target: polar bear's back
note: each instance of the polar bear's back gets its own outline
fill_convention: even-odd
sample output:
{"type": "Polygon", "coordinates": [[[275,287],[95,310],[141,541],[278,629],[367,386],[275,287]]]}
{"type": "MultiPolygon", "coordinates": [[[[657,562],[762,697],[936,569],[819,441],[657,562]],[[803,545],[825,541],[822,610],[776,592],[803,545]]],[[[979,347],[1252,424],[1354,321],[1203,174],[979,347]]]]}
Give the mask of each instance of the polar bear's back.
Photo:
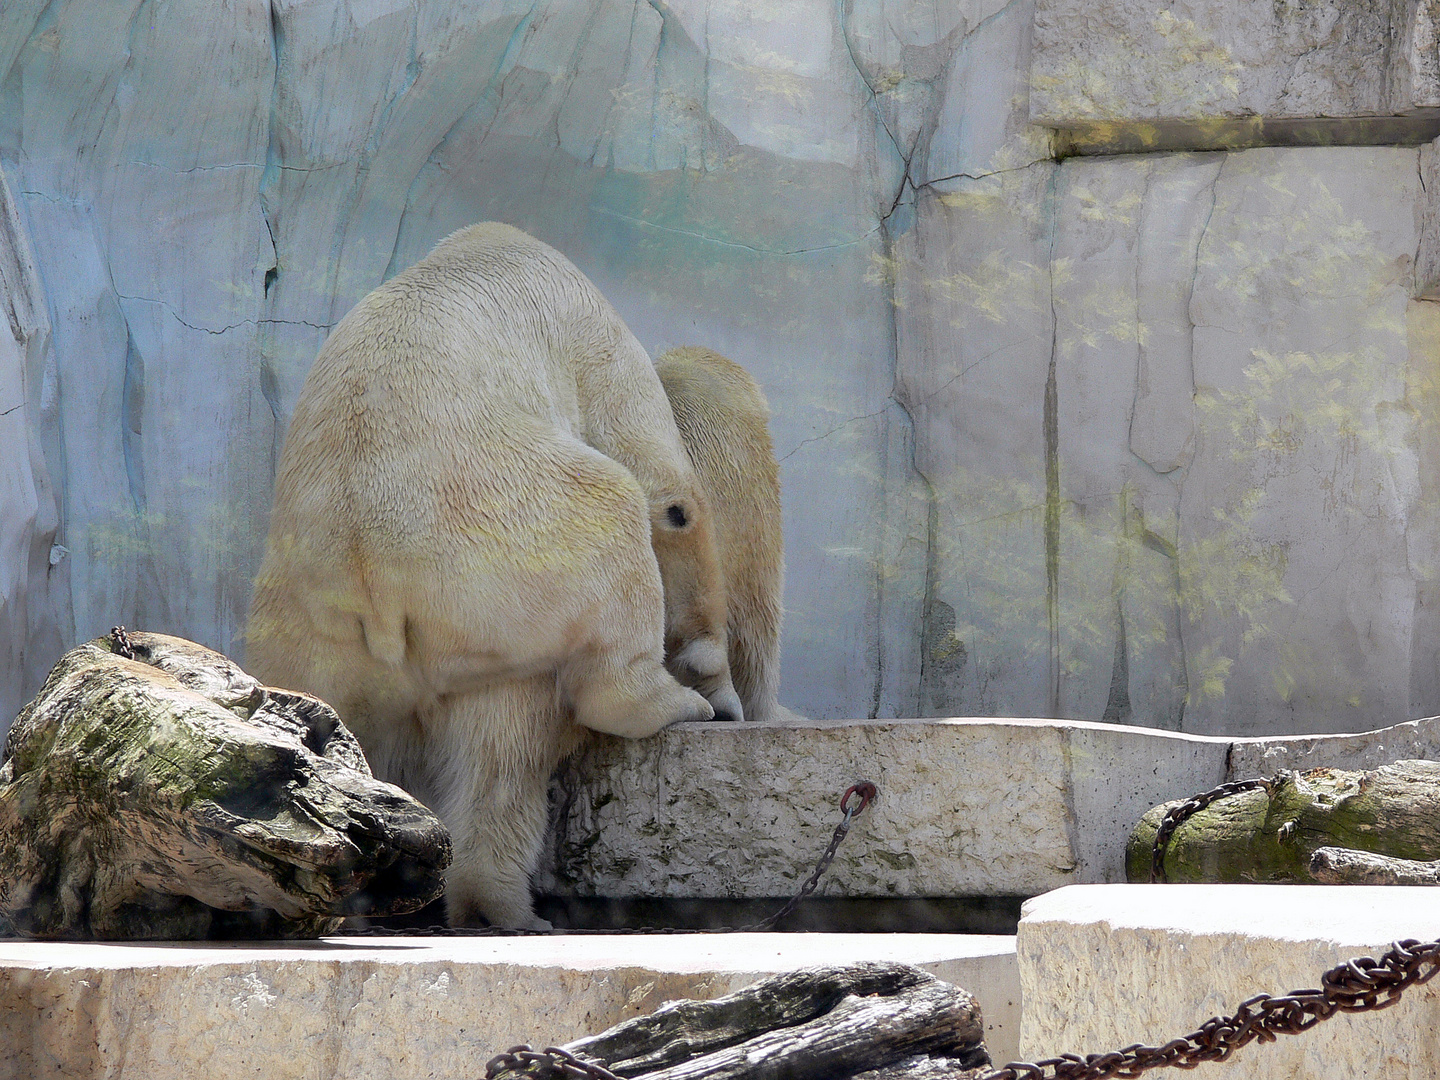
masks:
{"type": "MultiPolygon", "coordinates": [[[[596,447],[586,412],[602,394],[585,395],[587,381],[613,381],[610,392],[637,403],[621,416],[653,441],[647,412],[660,410],[674,432],[667,402],[648,358],[591,282],[554,250],[509,227],[485,223],[443,240],[428,257],[368,295],[337,324],[319,353],[298,399],[279,464],[267,557],[257,580],[257,609],[304,607],[307,621],[327,638],[362,631],[368,653],[393,659],[418,648],[426,656],[459,656],[470,671],[525,673],[531,660],[565,653],[564,638],[600,596],[624,602],[633,587],[660,591],[653,555],[629,539],[649,535],[649,508],[639,482],[619,458],[596,447]]],[[[676,434],[655,460],[684,455],[676,434]]],[[[444,685],[443,671],[428,676],[444,685]]]]}

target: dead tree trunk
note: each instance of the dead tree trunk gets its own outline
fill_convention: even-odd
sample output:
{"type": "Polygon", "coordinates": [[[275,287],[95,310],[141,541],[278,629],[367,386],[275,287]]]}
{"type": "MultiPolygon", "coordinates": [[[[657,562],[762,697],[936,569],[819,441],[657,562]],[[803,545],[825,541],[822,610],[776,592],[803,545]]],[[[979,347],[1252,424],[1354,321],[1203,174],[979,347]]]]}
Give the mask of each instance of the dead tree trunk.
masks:
{"type": "Polygon", "coordinates": [[[1324,847],[1317,850],[1310,863],[1310,871],[1316,881],[1328,884],[1416,885],[1440,885],[1440,860],[1426,861],[1403,859],[1342,848],[1324,847]]]}
{"type": "MultiPolygon", "coordinates": [[[[917,969],[898,964],[868,963],[816,969],[777,975],[714,1001],[680,1001],[666,1004],[650,1016],[638,1018],[562,1047],[583,1061],[599,1065],[628,1080],[840,1080],[863,1077],[867,1080],[921,1080],[942,1076],[957,1080],[979,1075],[988,1063],[979,1008],[969,994],[917,969]]],[[[544,1070],[496,1061],[488,1075],[495,1080],[518,1080],[543,1074],[544,1070]]]]}
{"type": "Polygon", "coordinates": [[[262,686],[225,657],[184,640],[155,634],[137,633],[83,644],[60,658],[39,695],[15,719],[0,767],[0,932],[52,938],[169,938],[311,936],[334,929],[345,914],[384,914],[418,909],[439,894],[450,855],[449,835],[436,817],[402,790],[374,779],[357,742],[328,705],[310,696],[262,686]]]}
{"type": "MultiPolygon", "coordinates": [[[[1364,773],[1323,768],[1281,775],[1269,790],[1256,789],[1220,799],[1180,823],[1165,848],[1163,866],[1171,882],[1267,882],[1429,884],[1437,882],[1435,860],[1440,859],[1440,763],[1408,759],[1364,773]]],[[[1149,810],[1133,831],[1127,850],[1127,875],[1131,881],[1148,881],[1154,840],[1161,819],[1179,800],[1149,810]]]]}

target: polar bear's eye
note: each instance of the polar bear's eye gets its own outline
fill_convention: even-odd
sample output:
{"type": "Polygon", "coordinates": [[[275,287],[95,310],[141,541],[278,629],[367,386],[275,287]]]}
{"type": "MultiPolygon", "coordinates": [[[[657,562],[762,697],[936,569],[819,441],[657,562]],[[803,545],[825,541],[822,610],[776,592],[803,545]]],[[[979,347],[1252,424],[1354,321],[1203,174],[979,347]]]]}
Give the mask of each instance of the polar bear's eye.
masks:
{"type": "Polygon", "coordinates": [[[684,528],[687,523],[687,517],[683,507],[677,504],[670,505],[666,512],[669,523],[675,528],[684,528]]]}

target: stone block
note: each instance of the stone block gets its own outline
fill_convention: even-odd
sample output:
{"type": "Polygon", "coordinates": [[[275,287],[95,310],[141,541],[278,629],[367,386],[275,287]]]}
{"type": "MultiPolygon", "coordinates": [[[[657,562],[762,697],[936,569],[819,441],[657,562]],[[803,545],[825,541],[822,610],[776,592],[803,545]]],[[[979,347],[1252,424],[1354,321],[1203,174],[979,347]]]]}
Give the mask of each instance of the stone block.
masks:
{"type": "Polygon", "coordinates": [[[1434,108],[1440,104],[1440,74],[1437,70],[1437,6],[1430,0],[1408,3],[1380,0],[1331,5],[1272,3],[1267,0],[1179,0],[1165,5],[1129,0],[1097,5],[1080,0],[1038,0],[1035,14],[1031,74],[1030,115],[1034,122],[1062,130],[1072,150],[1102,152],[1253,146],[1426,142],[1440,131],[1434,108]]]}
{"type": "Polygon", "coordinates": [[[840,818],[836,801],[848,786],[866,778],[879,785],[880,797],[855,823],[821,885],[820,894],[866,897],[1028,896],[1075,881],[1124,881],[1124,844],[1133,825],[1151,805],[1211,788],[1224,779],[1227,742],[1110,725],[1017,720],[942,720],[934,721],[685,725],[640,742],[605,738],[579,760],[556,794],[560,809],[548,867],[537,884],[542,892],[613,897],[789,897],[809,874],[840,818]]]}
{"type": "Polygon", "coordinates": [[[1231,745],[1229,753],[1229,779],[1245,779],[1271,775],[1281,769],[1300,771],[1321,767],[1349,770],[1370,770],[1404,759],[1440,760],[1440,717],[1431,717],[1369,732],[1323,736],[1289,736],[1237,739],[1231,745]]]}
{"type": "MultiPolygon", "coordinates": [[[[1095,885],[1064,888],[1027,902],[1016,939],[1024,1005],[1020,1043],[1023,1060],[1034,1061],[1067,1053],[1101,1053],[1137,1043],[1159,1045],[1193,1031],[1214,1015],[1229,1015],[1249,996],[1318,986],[1322,972],[1347,960],[1384,953],[1392,941],[1409,938],[1430,942],[1440,936],[1440,914],[1428,889],[1399,887],[1234,885],[1095,885]]],[[[1353,1080],[1360,1077],[1425,1080],[1440,1073],[1440,1044],[1433,1020],[1440,1005],[1440,982],[1410,988],[1399,1003],[1381,1012],[1341,1014],[1301,1034],[1248,1045],[1227,1062],[1203,1064],[1200,1074],[1220,1080],[1260,1077],[1304,1077],[1308,1080],[1353,1080]]],[[[1164,1079],[1198,1074],[1165,1068],[1146,1075],[1164,1079]]]]}
{"type": "Polygon", "coordinates": [[[490,1056],[523,1041],[541,1047],[593,1034],[673,999],[719,997],[768,975],[808,966],[865,959],[911,963],[976,995],[984,1015],[986,1044],[1001,1061],[1015,1057],[1020,1009],[1013,938],[945,935],[695,935],[685,936],[325,939],[304,944],[126,946],[0,941],[0,1080],[72,1080],[103,1075],[114,1080],[191,1080],[199,1076],[264,1077],[268,1080],[428,1080],[435,1077],[480,1077],[490,1056]]]}
{"type": "Polygon", "coordinates": [[[1152,805],[1197,794],[1226,781],[1321,766],[1369,770],[1408,756],[1440,760],[1440,717],[1360,734],[1230,740],[1097,723],[969,719],[833,723],[791,722],[685,725],[640,742],[599,738],[565,771],[552,794],[556,819],[536,888],[559,897],[788,898],[808,876],[840,819],[837,798],[851,784],[867,779],[879,785],[880,797],[853,825],[818,893],[851,897],[1027,897],[1071,883],[1125,882],[1124,850],[1130,831],[1152,805]]]}

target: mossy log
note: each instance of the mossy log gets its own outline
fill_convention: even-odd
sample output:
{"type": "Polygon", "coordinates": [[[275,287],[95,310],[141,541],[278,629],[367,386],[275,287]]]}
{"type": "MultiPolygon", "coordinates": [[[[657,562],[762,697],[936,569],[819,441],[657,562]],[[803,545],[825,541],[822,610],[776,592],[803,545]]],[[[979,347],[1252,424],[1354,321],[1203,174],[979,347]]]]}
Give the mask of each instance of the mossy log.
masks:
{"type": "MultiPolygon", "coordinates": [[[[979,1076],[989,1062],[978,1005],[968,993],[917,969],[894,963],[866,963],[837,967],[815,968],[773,976],[720,999],[670,1002],[651,1015],[627,1021],[603,1033],[567,1044],[561,1049],[629,1080],[922,1080],[942,1076],[958,1080],[979,1076]]],[[[493,1070],[494,1080],[520,1080],[541,1074],[535,1067],[493,1070]]]]}
{"type": "Polygon", "coordinates": [[[0,932],[50,938],[167,939],[312,936],[333,930],[346,914],[387,914],[416,910],[440,894],[450,855],[449,835],[435,815],[400,789],[374,779],[357,741],[327,704],[307,695],[265,687],[222,655],[178,638],[134,632],[127,637],[132,660],[116,653],[118,639],[97,639],[62,656],[35,700],[19,714],[6,742],[0,773],[0,932]]]}
{"type": "MultiPolygon", "coordinates": [[[[1405,760],[1372,771],[1356,772],[1323,768],[1279,775],[1269,790],[1255,789],[1218,800],[1180,823],[1166,846],[1163,862],[1166,878],[1172,882],[1428,883],[1427,864],[1440,858],[1440,762],[1405,760]]],[[[1154,839],[1162,817],[1182,799],[1150,809],[1133,831],[1127,849],[1127,875],[1130,881],[1149,881],[1154,839]]]]}

